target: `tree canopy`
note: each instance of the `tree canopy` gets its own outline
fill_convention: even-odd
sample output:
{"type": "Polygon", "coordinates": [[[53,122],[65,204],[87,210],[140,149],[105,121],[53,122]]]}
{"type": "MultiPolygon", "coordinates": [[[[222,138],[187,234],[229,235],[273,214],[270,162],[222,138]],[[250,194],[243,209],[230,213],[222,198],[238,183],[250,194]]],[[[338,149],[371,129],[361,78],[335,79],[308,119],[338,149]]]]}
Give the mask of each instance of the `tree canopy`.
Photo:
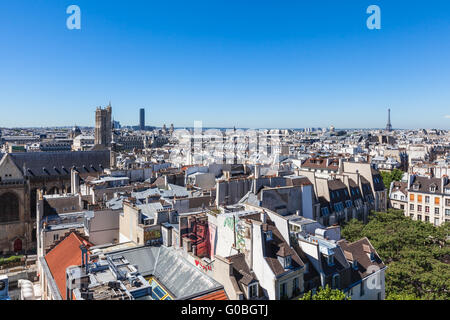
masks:
{"type": "Polygon", "coordinates": [[[299,300],[350,300],[351,298],[346,296],[343,292],[337,289],[331,289],[327,284],[325,288],[321,287],[319,288],[315,294],[314,293],[313,295],[311,291],[306,292],[299,300]]]}
{"type": "Polygon", "coordinates": [[[393,171],[389,172],[384,171],[380,171],[380,174],[381,176],[386,189],[388,190],[390,189],[390,185],[392,181],[401,181],[401,179],[403,175],[403,171],[402,171],[398,169],[394,169],[393,171]]]}
{"type": "Polygon", "coordinates": [[[386,291],[387,299],[405,299],[409,298],[426,299],[450,299],[450,266],[449,223],[436,227],[427,222],[417,221],[404,216],[403,211],[390,209],[386,212],[374,212],[369,215],[369,222],[365,225],[354,219],[342,227],[342,237],[352,242],[364,237],[368,238],[376,249],[383,261],[388,267],[386,271],[386,291]]]}

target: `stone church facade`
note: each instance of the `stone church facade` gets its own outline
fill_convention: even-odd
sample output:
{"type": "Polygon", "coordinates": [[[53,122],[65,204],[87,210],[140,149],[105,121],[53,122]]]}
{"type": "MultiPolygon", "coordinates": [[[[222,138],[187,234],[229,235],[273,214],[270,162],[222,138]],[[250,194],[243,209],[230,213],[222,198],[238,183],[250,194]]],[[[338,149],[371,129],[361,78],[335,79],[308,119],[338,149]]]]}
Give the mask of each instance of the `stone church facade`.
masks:
{"type": "Polygon", "coordinates": [[[36,197],[38,188],[45,194],[59,194],[70,193],[71,177],[71,169],[77,170],[82,179],[88,176],[98,176],[110,165],[110,150],[100,150],[97,151],[55,152],[9,153],[3,155],[0,160],[0,254],[36,249],[36,197]]]}

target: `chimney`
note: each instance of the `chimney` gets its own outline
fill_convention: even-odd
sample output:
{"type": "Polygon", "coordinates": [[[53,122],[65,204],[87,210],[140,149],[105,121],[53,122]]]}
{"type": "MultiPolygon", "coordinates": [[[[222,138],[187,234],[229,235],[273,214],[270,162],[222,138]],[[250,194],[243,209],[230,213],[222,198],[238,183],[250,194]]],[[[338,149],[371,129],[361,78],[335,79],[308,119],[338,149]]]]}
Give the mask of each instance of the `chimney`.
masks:
{"type": "Polygon", "coordinates": [[[342,169],[344,169],[343,166],[343,159],[341,158],[339,158],[339,162],[338,171],[339,174],[342,174],[344,170],[342,169]]]}
{"type": "Polygon", "coordinates": [[[79,183],[80,183],[79,173],[76,170],[72,169],[71,172],[71,190],[72,194],[76,194],[80,193],[79,183]]]}
{"type": "Polygon", "coordinates": [[[258,164],[255,164],[255,179],[259,179],[260,177],[260,164],[256,163],[258,164]]]}
{"type": "Polygon", "coordinates": [[[82,255],[82,263],[81,267],[86,269],[85,270],[86,274],[88,274],[89,270],[88,265],[88,254],[87,249],[82,243],[79,248],[81,249],[82,255]]]}
{"type": "Polygon", "coordinates": [[[266,223],[267,221],[267,215],[265,211],[262,211],[261,214],[261,221],[262,223],[266,223]]]}

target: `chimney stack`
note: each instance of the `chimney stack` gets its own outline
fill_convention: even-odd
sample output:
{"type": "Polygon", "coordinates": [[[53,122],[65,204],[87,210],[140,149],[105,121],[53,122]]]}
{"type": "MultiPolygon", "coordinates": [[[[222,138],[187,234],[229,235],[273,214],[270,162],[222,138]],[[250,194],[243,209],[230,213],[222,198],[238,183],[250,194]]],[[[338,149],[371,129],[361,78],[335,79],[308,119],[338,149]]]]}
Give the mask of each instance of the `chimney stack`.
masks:
{"type": "Polygon", "coordinates": [[[72,194],[76,194],[80,193],[80,188],[79,183],[80,185],[80,179],[79,174],[76,170],[72,169],[71,172],[71,190],[72,194]]]}
{"type": "Polygon", "coordinates": [[[267,215],[265,211],[262,211],[261,214],[261,221],[262,223],[266,223],[267,221],[267,215]]]}

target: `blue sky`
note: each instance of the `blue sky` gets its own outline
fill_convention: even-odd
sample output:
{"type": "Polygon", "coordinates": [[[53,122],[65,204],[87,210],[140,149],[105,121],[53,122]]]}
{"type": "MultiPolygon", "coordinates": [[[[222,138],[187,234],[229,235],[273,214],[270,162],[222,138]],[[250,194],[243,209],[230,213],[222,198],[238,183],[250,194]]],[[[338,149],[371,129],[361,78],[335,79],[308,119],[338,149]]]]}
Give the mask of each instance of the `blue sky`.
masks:
{"type": "Polygon", "coordinates": [[[369,0],[300,1],[228,0],[181,1],[27,0],[2,0],[0,7],[0,127],[22,126],[93,125],[95,107],[112,103],[114,118],[123,124],[137,125],[140,107],[146,108],[147,125],[193,126],[194,120],[202,120],[205,127],[321,127],[333,125],[338,128],[359,127],[385,127],[388,107],[392,108],[392,125],[397,128],[450,128],[450,1],[391,1],[369,0]],[[67,30],[66,25],[66,7],[76,3],[81,9],[81,30],[67,30]],[[368,30],[366,9],[371,3],[381,7],[381,30],[368,30]]]}

